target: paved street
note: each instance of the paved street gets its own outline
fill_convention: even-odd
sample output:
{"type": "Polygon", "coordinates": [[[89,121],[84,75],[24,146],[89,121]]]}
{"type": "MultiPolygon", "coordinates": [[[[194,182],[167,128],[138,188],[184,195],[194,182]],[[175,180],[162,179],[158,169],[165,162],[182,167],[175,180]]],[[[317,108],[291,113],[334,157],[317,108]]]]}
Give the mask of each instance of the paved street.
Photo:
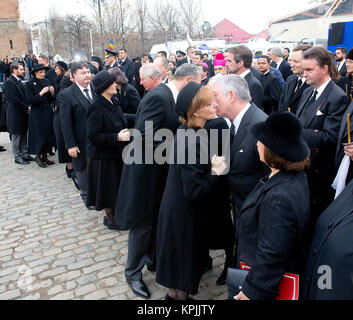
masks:
{"type": "MultiPolygon", "coordinates": [[[[89,211],[84,207],[78,192],[66,175],[64,165],[57,165],[42,169],[34,163],[24,166],[15,164],[11,153],[8,133],[0,133],[0,144],[8,150],[0,154],[0,299],[107,299],[130,300],[137,299],[124,280],[124,266],[126,261],[128,232],[111,231],[103,226],[103,212],[89,211]]],[[[226,287],[215,284],[224,262],[223,251],[214,251],[210,253],[214,260],[214,269],[203,276],[198,296],[193,297],[198,300],[226,299],[226,287]]],[[[144,269],[144,279],[152,294],[152,299],[162,299],[166,293],[166,289],[154,283],[155,275],[144,269]]],[[[51,159],[56,161],[56,156],[51,159]]]]}

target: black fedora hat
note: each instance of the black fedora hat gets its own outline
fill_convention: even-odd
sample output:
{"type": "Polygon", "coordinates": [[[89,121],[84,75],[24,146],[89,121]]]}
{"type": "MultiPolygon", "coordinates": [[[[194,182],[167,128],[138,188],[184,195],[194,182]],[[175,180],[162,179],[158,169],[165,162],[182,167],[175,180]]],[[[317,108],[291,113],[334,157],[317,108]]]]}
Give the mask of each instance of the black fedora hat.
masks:
{"type": "Polygon", "coordinates": [[[270,115],[265,122],[258,123],[253,126],[251,130],[254,136],[266,146],[271,151],[275,154],[287,160],[294,162],[299,162],[305,160],[309,154],[309,149],[303,134],[303,128],[298,118],[294,114],[287,112],[277,112],[270,115]]]}
{"type": "Polygon", "coordinates": [[[178,115],[182,117],[186,120],[187,120],[187,111],[193,99],[199,90],[202,86],[194,81],[190,81],[180,92],[178,96],[175,108],[178,115]]]}
{"type": "Polygon", "coordinates": [[[32,71],[30,72],[33,74],[38,71],[41,70],[47,70],[51,68],[49,66],[45,66],[42,64],[35,64],[33,67],[32,71]]]}

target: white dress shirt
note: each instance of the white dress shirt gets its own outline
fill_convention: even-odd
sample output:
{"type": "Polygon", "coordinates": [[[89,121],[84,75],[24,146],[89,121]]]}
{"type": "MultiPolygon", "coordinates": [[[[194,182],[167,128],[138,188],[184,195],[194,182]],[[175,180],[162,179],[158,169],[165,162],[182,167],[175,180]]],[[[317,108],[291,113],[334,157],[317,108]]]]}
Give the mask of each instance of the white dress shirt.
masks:
{"type": "Polygon", "coordinates": [[[91,87],[89,84],[87,88],[85,88],[81,86],[76,82],[77,85],[81,91],[84,96],[86,97],[86,92],[84,90],[88,89],[88,93],[92,100],[93,100],[93,96],[91,91],[91,87]]]}
{"type": "Polygon", "coordinates": [[[316,100],[318,100],[318,99],[326,88],[329,83],[331,80],[331,78],[323,84],[317,89],[315,90],[318,92],[316,96],[316,100]]]}
{"type": "Polygon", "coordinates": [[[235,134],[237,134],[237,132],[240,126],[242,119],[243,118],[245,114],[251,106],[251,105],[249,102],[236,117],[233,122],[233,124],[235,127],[235,134]]]}
{"type": "Polygon", "coordinates": [[[177,101],[177,99],[179,92],[175,85],[173,81],[172,82],[166,83],[166,84],[172,92],[174,100],[175,100],[175,104],[177,101]]]}
{"type": "Polygon", "coordinates": [[[251,72],[249,68],[248,70],[247,70],[241,74],[239,76],[243,78],[244,78],[251,72]]]}

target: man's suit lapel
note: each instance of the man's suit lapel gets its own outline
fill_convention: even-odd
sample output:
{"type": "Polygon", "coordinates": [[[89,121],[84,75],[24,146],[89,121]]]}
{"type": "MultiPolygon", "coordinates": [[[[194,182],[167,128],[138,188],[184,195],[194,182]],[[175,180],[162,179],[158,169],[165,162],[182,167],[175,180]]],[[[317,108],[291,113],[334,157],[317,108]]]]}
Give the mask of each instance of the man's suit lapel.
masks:
{"type": "Polygon", "coordinates": [[[343,140],[347,135],[348,137],[347,126],[347,113],[351,114],[350,115],[350,117],[351,131],[353,128],[353,101],[349,106],[342,119],[342,121],[338,138],[338,143],[344,143],[348,141],[343,141],[343,140]]]}
{"type": "Polygon", "coordinates": [[[72,88],[74,94],[86,111],[88,108],[88,107],[90,104],[89,100],[85,97],[80,89],[77,85],[76,83],[72,86],[73,90],[72,88]]]}
{"type": "Polygon", "coordinates": [[[298,106],[297,115],[300,115],[300,119],[302,116],[301,112],[302,114],[303,109],[307,104],[310,98],[312,97],[314,89],[312,87],[310,91],[309,89],[302,98],[300,105],[298,106]]]}
{"type": "Polygon", "coordinates": [[[330,91],[331,91],[333,83],[332,80],[331,81],[327,86],[321,95],[314,103],[309,106],[304,110],[303,115],[305,114],[306,116],[304,120],[304,127],[310,127],[310,125],[317,115],[318,110],[319,110],[324,103],[328,96],[330,91]]]}
{"type": "Polygon", "coordinates": [[[253,114],[255,110],[252,104],[251,106],[244,115],[236,134],[234,137],[232,145],[232,153],[231,158],[233,158],[237,153],[240,145],[247,133],[248,128],[248,124],[249,124],[253,114]]]}

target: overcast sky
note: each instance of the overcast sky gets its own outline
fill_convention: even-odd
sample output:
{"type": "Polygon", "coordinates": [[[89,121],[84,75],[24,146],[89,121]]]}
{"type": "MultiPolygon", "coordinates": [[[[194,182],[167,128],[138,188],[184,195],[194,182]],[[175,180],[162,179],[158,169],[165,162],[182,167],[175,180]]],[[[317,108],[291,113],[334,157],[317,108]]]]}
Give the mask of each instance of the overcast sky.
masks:
{"type": "MultiPolygon", "coordinates": [[[[269,21],[307,8],[309,0],[282,1],[278,0],[226,0],[222,1],[212,0],[203,0],[204,19],[210,22],[213,27],[225,17],[249,33],[257,33],[267,28],[269,21]]],[[[44,20],[50,8],[54,8],[60,14],[64,15],[68,13],[75,13],[80,12],[89,14],[90,8],[88,4],[90,0],[22,0],[24,4],[21,11],[22,18],[28,22],[36,22],[44,20]]],[[[153,3],[150,0],[146,3],[153,3]]]]}

